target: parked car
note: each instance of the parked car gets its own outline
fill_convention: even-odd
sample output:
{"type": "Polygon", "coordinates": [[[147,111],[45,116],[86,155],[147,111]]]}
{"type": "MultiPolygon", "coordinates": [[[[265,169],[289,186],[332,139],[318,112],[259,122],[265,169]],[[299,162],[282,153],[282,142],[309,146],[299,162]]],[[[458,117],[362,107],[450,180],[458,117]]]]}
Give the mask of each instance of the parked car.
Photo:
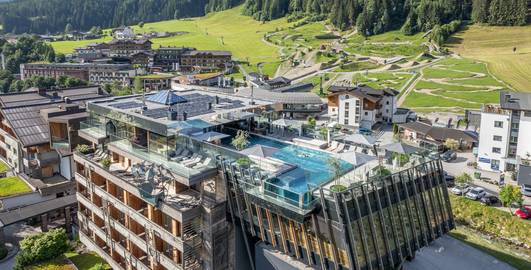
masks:
{"type": "Polygon", "coordinates": [[[478,200],[482,198],[486,195],[486,191],[483,188],[479,187],[474,187],[467,192],[465,196],[470,199],[474,200],[478,200]]]}
{"type": "Polygon", "coordinates": [[[496,205],[500,203],[500,200],[495,195],[489,194],[487,194],[481,198],[480,201],[481,204],[489,206],[494,205],[496,205]]]}
{"type": "Polygon", "coordinates": [[[516,210],[514,214],[519,217],[523,219],[527,219],[531,218],[531,206],[523,206],[516,210]]]}
{"type": "Polygon", "coordinates": [[[450,162],[455,160],[457,159],[457,155],[454,151],[450,150],[445,152],[441,155],[441,159],[446,162],[450,162]]]}
{"type": "Polygon", "coordinates": [[[526,185],[524,184],[522,185],[521,186],[521,191],[522,195],[529,197],[531,197],[531,187],[530,185],[526,185]]]}
{"type": "Polygon", "coordinates": [[[470,190],[470,186],[466,184],[464,185],[458,185],[454,187],[450,190],[453,194],[457,195],[461,195],[465,194],[470,190]]]}
{"type": "Polygon", "coordinates": [[[449,175],[445,170],[444,172],[444,177],[446,181],[448,187],[453,187],[455,184],[455,177],[451,175],[449,175]]]}

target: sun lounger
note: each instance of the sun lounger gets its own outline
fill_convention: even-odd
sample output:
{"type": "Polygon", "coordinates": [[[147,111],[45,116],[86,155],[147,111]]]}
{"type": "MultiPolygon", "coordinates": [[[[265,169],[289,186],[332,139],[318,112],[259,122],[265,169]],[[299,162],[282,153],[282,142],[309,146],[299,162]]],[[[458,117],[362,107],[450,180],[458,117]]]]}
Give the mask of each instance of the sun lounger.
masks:
{"type": "Polygon", "coordinates": [[[344,150],[345,146],[346,145],[342,143],[341,142],[335,150],[333,150],[333,152],[338,153],[339,153],[344,150]]]}
{"type": "Polygon", "coordinates": [[[330,145],[330,147],[325,150],[327,151],[331,151],[335,150],[338,146],[338,142],[337,141],[333,141],[330,145]]]}
{"type": "Polygon", "coordinates": [[[190,151],[186,149],[182,152],[182,153],[174,158],[171,159],[174,161],[180,161],[184,160],[188,158],[190,154],[190,151]]]}
{"type": "Polygon", "coordinates": [[[193,157],[189,159],[182,162],[180,163],[188,167],[192,167],[189,165],[193,165],[192,166],[198,163],[203,159],[201,155],[196,155],[196,156],[194,159],[193,157]]]}
{"type": "Polygon", "coordinates": [[[198,164],[194,166],[193,165],[193,169],[202,169],[208,167],[208,166],[210,163],[212,159],[209,157],[207,158],[198,164]]]}

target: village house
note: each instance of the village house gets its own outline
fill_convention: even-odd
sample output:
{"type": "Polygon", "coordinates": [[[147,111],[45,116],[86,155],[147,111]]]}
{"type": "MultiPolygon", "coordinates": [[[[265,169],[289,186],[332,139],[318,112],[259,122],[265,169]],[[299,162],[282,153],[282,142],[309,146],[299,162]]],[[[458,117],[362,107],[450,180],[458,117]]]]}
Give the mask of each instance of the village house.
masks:
{"type": "Polygon", "coordinates": [[[416,143],[421,147],[436,151],[440,151],[444,150],[444,143],[449,139],[457,141],[459,144],[461,150],[470,150],[478,144],[478,137],[476,133],[451,128],[439,127],[433,126],[429,124],[418,121],[416,122],[411,122],[399,124],[399,128],[404,139],[416,143]]]}

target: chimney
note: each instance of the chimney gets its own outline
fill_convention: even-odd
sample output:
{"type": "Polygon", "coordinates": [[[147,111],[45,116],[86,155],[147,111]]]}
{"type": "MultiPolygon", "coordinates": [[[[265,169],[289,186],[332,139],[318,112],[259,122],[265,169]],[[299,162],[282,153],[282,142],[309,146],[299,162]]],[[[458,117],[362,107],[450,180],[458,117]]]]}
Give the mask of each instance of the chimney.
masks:
{"type": "Polygon", "coordinates": [[[59,97],[58,92],[54,91],[56,92],[53,92],[52,97],[54,98],[58,98],[59,97]]]}
{"type": "Polygon", "coordinates": [[[216,95],[215,98],[215,104],[219,104],[219,100],[220,102],[219,97],[219,96],[216,95]]]}
{"type": "Polygon", "coordinates": [[[182,117],[182,121],[187,121],[187,113],[185,112],[183,112],[182,117]]]}
{"type": "Polygon", "coordinates": [[[176,111],[175,111],[170,108],[167,113],[168,120],[173,121],[177,120],[177,115],[178,115],[176,111]]]}
{"type": "Polygon", "coordinates": [[[208,109],[209,111],[212,110],[212,104],[210,101],[208,104],[208,109]]]}
{"type": "Polygon", "coordinates": [[[73,103],[72,102],[70,98],[69,97],[65,97],[63,98],[64,102],[64,103],[69,104],[73,103]]]}

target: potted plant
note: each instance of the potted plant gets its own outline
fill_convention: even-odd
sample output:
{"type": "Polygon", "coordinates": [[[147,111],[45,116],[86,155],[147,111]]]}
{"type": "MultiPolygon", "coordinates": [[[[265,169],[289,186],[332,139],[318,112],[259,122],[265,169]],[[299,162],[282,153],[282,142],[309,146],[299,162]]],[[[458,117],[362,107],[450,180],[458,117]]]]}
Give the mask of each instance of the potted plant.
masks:
{"type": "Polygon", "coordinates": [[[342,172],[341,165],[339,159],[332,157],[330,157],[327,162],[334,178],[335,180],[335,184],[330,187],[330,191],[338,193],[343,192],[347,190],[347,187],[341,184],[340,181],[341,176],[342,172]]]}
{"type": "Polygon", "coordinates": [[[110,158],[106,158],[102,160],[100,161],[102,162],[100,162],[102,166],[106,169],[109,169],[111,164],[112,164],[112,162],[110,158]]]}
{"type": "Polygon", "coordinates": [[[237,134],[234,138],[231,143],[236,149],[236,150],[241,151],[245,149],[250,143],[248,139],[249,135],[249,133],[245,131],[241,130],[238,130],[237,134]]]}
{"type": "Polygon", "coordinates": [[[239,158],[236,162],[238,165],[239,166],[243,168],[248,168],[252,163],[252,161],[247,157],[241,157],[243,158],[239,158]]]}
{"type": "Polygon", "coordinates": [[[81,144],[77,146],[76,146],[75,150],[80,153],[85,155],[90,153],[92,152],[92,148],[89,146],[85,144],[81,144]]]}

